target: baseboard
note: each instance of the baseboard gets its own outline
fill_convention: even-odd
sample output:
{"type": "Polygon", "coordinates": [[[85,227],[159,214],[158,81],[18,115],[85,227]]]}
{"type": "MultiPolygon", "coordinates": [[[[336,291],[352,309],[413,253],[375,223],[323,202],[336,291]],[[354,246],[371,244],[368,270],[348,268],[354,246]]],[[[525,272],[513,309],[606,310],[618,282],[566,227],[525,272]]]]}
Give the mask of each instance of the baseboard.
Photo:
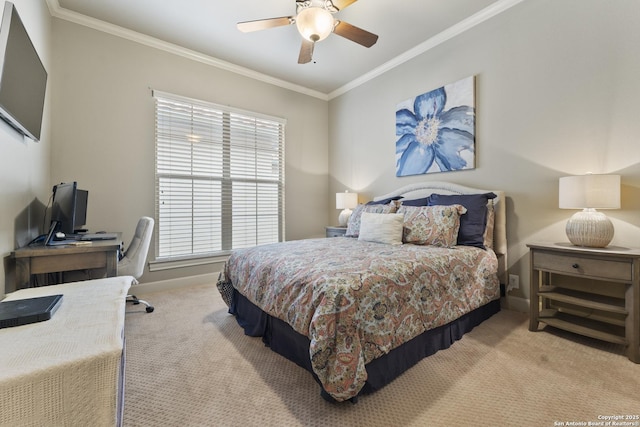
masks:
{"type": "Polygon", "coordinates": [[[528,313],[529,312],[530,304],[529,299],[522,298],[518,297],[508,296],[506,298],[506,308],[510,310],[528,313]]]}
{"type": "Polygon", "coordinates": [[[216,283],[219,272],[215,272],[206,274],[178,278],[160,281],[142,283],[135,285],[131,288],[131,292],[142,294],[184,288],[199,285],[216,283]]]}

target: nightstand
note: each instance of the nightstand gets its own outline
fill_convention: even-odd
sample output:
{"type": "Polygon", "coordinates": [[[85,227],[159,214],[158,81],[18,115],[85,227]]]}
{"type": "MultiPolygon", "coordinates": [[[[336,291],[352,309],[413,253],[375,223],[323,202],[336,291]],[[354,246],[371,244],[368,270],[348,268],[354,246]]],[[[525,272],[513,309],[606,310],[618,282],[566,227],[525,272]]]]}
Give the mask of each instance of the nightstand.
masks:
{"type": "Polygon", "coordinates": [[[640,249],[633,249],[616,247],[600,248],[587,248],[558,243],[527,244],[530,249],[531,276],[530,281],[530,331],[537,331],[540,323],[586,336],[626,346],[627,358],[636,363],[640,363],[640,249]]]}
{"type": "Polygon", "coordinates": [[[338,237],[345,236],[347,228],[348,227],[331,226],[327,226],[325,227],[326,231],[326,236],[327,238],[332,237],[338,237]]]}

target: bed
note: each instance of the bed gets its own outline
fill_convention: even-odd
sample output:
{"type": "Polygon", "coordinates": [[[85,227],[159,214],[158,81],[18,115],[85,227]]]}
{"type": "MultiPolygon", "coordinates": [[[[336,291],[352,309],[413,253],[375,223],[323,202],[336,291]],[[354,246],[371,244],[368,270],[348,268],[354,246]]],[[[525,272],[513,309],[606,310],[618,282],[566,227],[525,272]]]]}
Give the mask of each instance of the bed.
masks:
{"type": "Polygon", "coordinates": [[[264,245],[234,251],[226,262],[217,284],[223,298],[247,335],[261,337],[268,347],[311,372],[321,387],[321,396],[330,401],[356,401],[358,396],[377,391],[424,358],[449,346],[500,309],[500,283],[504,283],[506,268],[506,245],[505,197],[502,191],[477,189],[445,182],[428,182],[408,185],[358,206],[350,219],[345,237],[301,240],[264,245]]]}

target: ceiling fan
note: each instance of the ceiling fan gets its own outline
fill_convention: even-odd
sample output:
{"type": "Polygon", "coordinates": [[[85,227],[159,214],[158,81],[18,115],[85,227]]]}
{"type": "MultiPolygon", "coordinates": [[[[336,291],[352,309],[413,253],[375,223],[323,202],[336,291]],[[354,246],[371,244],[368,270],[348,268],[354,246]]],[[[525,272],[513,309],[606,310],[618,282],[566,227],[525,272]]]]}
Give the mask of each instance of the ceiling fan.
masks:
{"type": "Polygon", "coordinates": [[[296,0],[296,14],[297,15],[241,22],[236,25],[241,32],[249,32],[282,26],[290,25],[295,23],[303,39],[298,60],[299,64],[311,62],[315,43],[329,36],[332,32],[366,47],[371,47],[377,42],[378,36],[348,23],[334,18],[334,14],[358,0],[296,0]]]}

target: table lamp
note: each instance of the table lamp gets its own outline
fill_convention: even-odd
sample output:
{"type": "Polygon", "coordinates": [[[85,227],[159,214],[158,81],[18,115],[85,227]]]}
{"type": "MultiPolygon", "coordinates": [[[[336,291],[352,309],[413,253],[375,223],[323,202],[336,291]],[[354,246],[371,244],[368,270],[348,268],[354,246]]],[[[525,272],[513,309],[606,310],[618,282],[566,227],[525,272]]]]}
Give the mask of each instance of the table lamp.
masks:
{"type": "Polygon", "coordinates": [[[358,194],[346,191],[342,193],[336,193],[336,209],[343,209],[339,215],[338,221],[340,227],[346,227],[348,223],[350,217],[352,213],[351,209],[357,207],[358,198],[358,194]]]}
{"type": "Polygon", "coordinates": [[[576,246],[597,247],[606,247],[614,237],[614,228],[612,222],[602,213],[595,209],[620,209],[620,175],[586,174],[588,175],[563,177],[559,179],[559,208],[564,209],[583,209],[575,214],[568,220],[566,227],[566,233],[570,242],[576,246]]]}

